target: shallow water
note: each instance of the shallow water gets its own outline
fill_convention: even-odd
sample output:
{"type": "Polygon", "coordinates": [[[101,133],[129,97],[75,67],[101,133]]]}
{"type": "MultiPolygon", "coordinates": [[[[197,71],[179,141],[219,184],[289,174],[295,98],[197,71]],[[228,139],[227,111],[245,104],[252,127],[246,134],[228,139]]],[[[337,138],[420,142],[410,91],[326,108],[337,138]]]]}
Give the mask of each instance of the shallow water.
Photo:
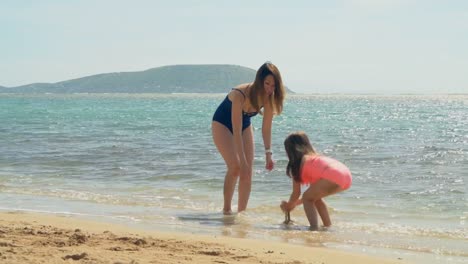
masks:
{"type": "Polygon", "coordinates": [[[223,161],[212,142],[210,126],[212,114],[225,95],[183,95],[137,94],[14,95],[2,94],[0,101],[0,209],[73,214],[157,229],[264,239],[327,247],[407,259],[422,263],[466,262],[468,257],[468,231],[466,225],[467,210],[468,151],[468,96],[392,96],[292,95],[287,98],[283,114],[273,119],[273,149],[277,167],[271,172],[265,171],[261,130],[261,116],[253,117],[256,145],[255,172],[248,212],[231,217],[222,217],[222,191],[225,169],[223,161]],[[289,198],[291,180],[285,176],[286,157],[281,145],[287,134],[297,130],[307,131],[317,151],[343,161],[353,172],[353,184],[351,189],[327,199],[334,226],[323,232],[308,232],[306,219],[301,207],[292,213],[293,225],[283,226],[284,217],[279,208],[280,201],[289,198]]]}

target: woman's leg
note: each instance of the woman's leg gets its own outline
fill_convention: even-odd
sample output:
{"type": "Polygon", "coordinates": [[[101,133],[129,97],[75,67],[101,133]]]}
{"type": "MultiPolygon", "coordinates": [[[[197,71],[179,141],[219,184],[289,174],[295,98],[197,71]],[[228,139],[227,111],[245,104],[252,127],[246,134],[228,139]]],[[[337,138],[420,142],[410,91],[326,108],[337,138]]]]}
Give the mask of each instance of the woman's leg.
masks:
{"type": "Polygon", "coordinates": [[[238,206],[238,212],[244,211],[247,207],[248,202],[251,191],[252,175],[253,171],[254,149],[253,129],[252,125],[244,129],[242,136],[243,138],[245,158],[248,164],[252,170],[246,175],[240,175],[238,193],[239,191],[238,206]]]}
{"type": "Polygon", "coordinates": [[[223,212],[228,215],[232,210],[231,206],[233,195],[239,174],[239,160],[237,154],[235,151],[233,136],[229,129],[223,125],[218,122],[214,121],[212,123],[212,132],[213,140],[217,148],[224,160],[227,167],[227,171],[225,176],[224,187],[224,201],[223,212]]]}
{"type": "MultiPolygon", "coordinates": [[[[304,209],[307,217],[309,221],[311,230],[317,230],[318,228],[317,210],[316,206],[316,202],[324,197],[341,191],[340,186],[330,181],[324,179],[320,179],[320,180],[310,186],[304,193],[302,197],[304,209]]],[[[321,206],[319,201],[319,204],[321,215],[328,215],[328,211],[326,207],[321,206]]]]}

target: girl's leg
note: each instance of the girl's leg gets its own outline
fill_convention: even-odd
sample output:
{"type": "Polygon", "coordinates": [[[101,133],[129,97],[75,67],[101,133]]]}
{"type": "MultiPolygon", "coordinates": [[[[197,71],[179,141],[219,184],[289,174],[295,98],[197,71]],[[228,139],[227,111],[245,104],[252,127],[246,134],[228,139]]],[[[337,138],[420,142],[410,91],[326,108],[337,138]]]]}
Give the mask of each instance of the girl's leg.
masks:
{"type": "MultiPolygon", "coordinates": [[[[316,202],[327,196],[341,191],[340,186],[330,181],[324,179],[320,179],[320,180],[310,186],[304,193],[302,197],[304,209],[307,217],[309,221],[311,230],[317,230],[318,228],[317,210],[316,206],[316,202]]],[[[322,206],[319,201],[319,212],[322,218],[328,216],[329,221],[329,215],[326,206],[322,206]]],[[[325,220],[323,225],[326,225],[325,220]]],[[[331,224],[331,221],[327,222],[331,224]]]]}
{"type": "Polygon", "coordinates": [[[328,211],[327,206],[324,200],[323,199],[319,199],[315,201],[315,207],[317,210],[322,220],[324,226],[326,227],[331,226],[331,222],[328,211]]]}
{"type": "Polygon", "coordinates": [[[303,199],[303,206],[307,217],[310,224],[310,230],[317,230],[318,228],[317,212],[315,206],[314,201],[303,199]]]}
{"type": "Polygon", "coordinates": [[[224,201],[223,212],[228,215],[232,210],[231,206],[233,195],[239,174],[239,162],[237,154],[234,150],[234,142],[232,133],[223,125],[213,120],[212,125],[212,132],[213,140],[218,150],[222,156],[224,160],[227,167],[227,171],[225,176],[224,187],[224,201]]]}
{"type": "Polygon", "coordinates": [[[254,149],[253,129],[251,125],[244,130],[242,135],[243,139],[244,147],[243,145],[246,160],[248,164],[252,170],[246,175],[240,175],[239,182],[239,187],[238,191],[239,196],[238,201],[238,212],[244,211],[247,207],[248,202],[251,191],[252,175],[253,171],[254,149]]]}

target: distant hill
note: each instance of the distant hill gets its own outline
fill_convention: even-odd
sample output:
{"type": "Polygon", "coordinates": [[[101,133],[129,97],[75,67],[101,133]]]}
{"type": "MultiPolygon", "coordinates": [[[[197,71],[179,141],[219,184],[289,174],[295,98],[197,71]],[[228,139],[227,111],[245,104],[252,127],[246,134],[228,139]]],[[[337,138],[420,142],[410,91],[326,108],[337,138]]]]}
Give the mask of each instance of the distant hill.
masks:
{"type": "Polygon", "coordinates": [[[154,68],[143,71],[133,72],[120,72],[100,74],[54,83],[36,83],[20,86],[7,88],[0,86],[0,93],[225,93],[230,88],[242,83],[251,82],[254,80],[256,71],[250,68],[234,65],[174,65],[154,68]]]}

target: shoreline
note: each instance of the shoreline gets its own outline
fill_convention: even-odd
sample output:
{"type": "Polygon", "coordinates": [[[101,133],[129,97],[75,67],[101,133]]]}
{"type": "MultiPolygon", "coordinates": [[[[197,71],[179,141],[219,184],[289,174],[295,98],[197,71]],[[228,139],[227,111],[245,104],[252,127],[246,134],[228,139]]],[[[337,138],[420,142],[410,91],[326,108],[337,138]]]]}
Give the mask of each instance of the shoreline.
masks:
{"type": "Polygon", "coordinates": [[[303,246],[277,242],[212,235],[197,235],[190,233],[165,232],[139,229],[118,224],[80,219],[76,217],[34,213],[14,212],[0,212],[0,262],[13,263],[59,263],[73,261],[73,263],[211,263],[360,263],[368,264],[373,263],[409,263],[401,259],[390,259],[351,253],[333,249],[303,246]]]}

